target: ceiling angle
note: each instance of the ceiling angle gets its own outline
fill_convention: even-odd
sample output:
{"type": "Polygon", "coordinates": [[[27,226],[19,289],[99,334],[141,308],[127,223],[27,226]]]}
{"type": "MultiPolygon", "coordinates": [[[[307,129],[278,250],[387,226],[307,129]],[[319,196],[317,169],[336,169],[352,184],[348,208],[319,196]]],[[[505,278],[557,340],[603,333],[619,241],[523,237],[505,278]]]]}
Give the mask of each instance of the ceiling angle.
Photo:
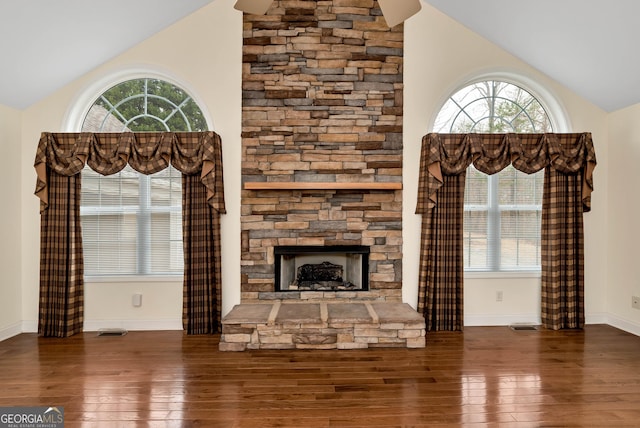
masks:
{"type": "MultiPolygon", "coordinates": [[[[403,22],[421,10],[421,5],[420,0],[378,0],[381,9],[388,26],[391,28],[403,22]]],[[[274,0],[238,0],[234,6],[235,9],[246,13],[260,15],[266,14],[274,0]]]]}
{"type": "Polygon", "coordinates": [[[378,0],[381,9],[386,22],[390,28],[396,26],[417,13],[421,10],[421,5],[420,0],[378,0]]]}
{"type": "Polygon", "coordinates": [[[268,10],[273,2],[273,0],[238,0],[234,6],[235,9],[246,13],[260,15],[264,15],[268,10]]]}

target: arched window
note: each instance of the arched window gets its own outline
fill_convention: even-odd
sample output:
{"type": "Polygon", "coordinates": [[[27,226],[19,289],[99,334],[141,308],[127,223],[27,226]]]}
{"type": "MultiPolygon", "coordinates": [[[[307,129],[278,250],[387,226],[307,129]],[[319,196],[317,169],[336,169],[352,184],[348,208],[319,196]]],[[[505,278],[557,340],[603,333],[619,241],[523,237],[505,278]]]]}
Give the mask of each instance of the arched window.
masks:
{"type": "MultiPolygon", "coordinates": [[[[510,166],[495,175],[487,176],[470,166],[466,174],[464,228],[464,263],[466,271],[540,271],[540,232],[544,170],[529,176],[510,166]]],[[[457,133],[536,133],[553,132],[551,119],[542,104],[529,91],[508,82],[493,80],[483,80],[464,87],[449,98],[438,114],[434,126],[434,132],[457,133]]]]}
{"type": "MultiPolygon", "coordinates": [[[[172,167],[147,177],[128,166],[120,172],[111,176],[101,176],[87,167],[82,172],[81,216],[83,236],[85,274],[89,276],[146,275],[154,276],[181,275],[183,271],[182,216],[181,212],[182,194],[181,174],[172,167]]],[[[82,132],[123,132],[204,131],[208,130],[207,122],[200,108],[185,90],[171,83],[154,78],[139,78],[117,84],[100,95],[90,108],[82,124],[82,132]]]]}

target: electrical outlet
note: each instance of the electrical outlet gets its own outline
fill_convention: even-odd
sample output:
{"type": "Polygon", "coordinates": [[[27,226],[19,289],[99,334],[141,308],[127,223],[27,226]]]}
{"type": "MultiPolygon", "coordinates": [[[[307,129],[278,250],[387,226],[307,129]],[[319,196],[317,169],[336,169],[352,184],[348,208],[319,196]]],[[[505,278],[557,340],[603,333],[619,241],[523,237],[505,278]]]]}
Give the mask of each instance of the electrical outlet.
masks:
{"type": "Polygon", "coordinates": [[[503,291],[496,291],[496,302],[502,302],[503,300],[503,291]]]}
{"type": "Polygon", "coordinates": [[[640,309],[640,297],[636,296],[632,296],[632,307],[636,309],[640,309]]]}
{"type": "Polygon", "coordinates": [[[135,307],[140,307],[142,304],[142,294],[140,293],[136,293],[132,295],[132,306],[135,307]]]}

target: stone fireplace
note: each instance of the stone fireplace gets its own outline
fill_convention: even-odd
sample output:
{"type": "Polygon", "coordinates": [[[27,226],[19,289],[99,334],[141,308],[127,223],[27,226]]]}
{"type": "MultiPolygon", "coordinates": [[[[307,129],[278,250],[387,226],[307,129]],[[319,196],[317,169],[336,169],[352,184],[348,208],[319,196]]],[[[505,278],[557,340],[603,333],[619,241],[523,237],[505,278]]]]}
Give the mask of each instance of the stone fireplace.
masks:
{"type": "Polygon", "coordinates": [[[318,349],[348,349],[381,346],[422,347],[425,343],[424,319],[402,301],[403,24],[388,28],[376,0],[275,0],[266,15],[244,14],[243,51],[241,243],[241,303],[223,321],[222,350],[311,348],[318,349]],[[356,256],[336,255],[336,248],[367,248],[356,256]],[[321,279],[298,278],[299,269],[319,274],[321,279]],[[294,247],[312,253],[290,257],[294,247]]]}

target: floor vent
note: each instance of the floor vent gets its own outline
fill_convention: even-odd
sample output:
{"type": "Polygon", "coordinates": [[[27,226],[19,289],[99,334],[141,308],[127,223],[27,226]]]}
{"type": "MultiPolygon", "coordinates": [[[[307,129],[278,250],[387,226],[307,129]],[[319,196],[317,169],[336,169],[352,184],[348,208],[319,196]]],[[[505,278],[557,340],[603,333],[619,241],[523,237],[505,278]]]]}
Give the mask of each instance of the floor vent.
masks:
{"type": "Polygon", "coordinates": [[[539,326],[535,325],[527,324],[513,324],[515,325],[510,325],[510,328],[515,331],[532,331],[539,330],[539,326]]]}
{"type": "Polygon", "coordinates": [[[127,330],[126,329],[116,328],[105,328],[103,329],[99,329],[98,332],[98,336],[123,336],[127,334],[127,330]]]}

